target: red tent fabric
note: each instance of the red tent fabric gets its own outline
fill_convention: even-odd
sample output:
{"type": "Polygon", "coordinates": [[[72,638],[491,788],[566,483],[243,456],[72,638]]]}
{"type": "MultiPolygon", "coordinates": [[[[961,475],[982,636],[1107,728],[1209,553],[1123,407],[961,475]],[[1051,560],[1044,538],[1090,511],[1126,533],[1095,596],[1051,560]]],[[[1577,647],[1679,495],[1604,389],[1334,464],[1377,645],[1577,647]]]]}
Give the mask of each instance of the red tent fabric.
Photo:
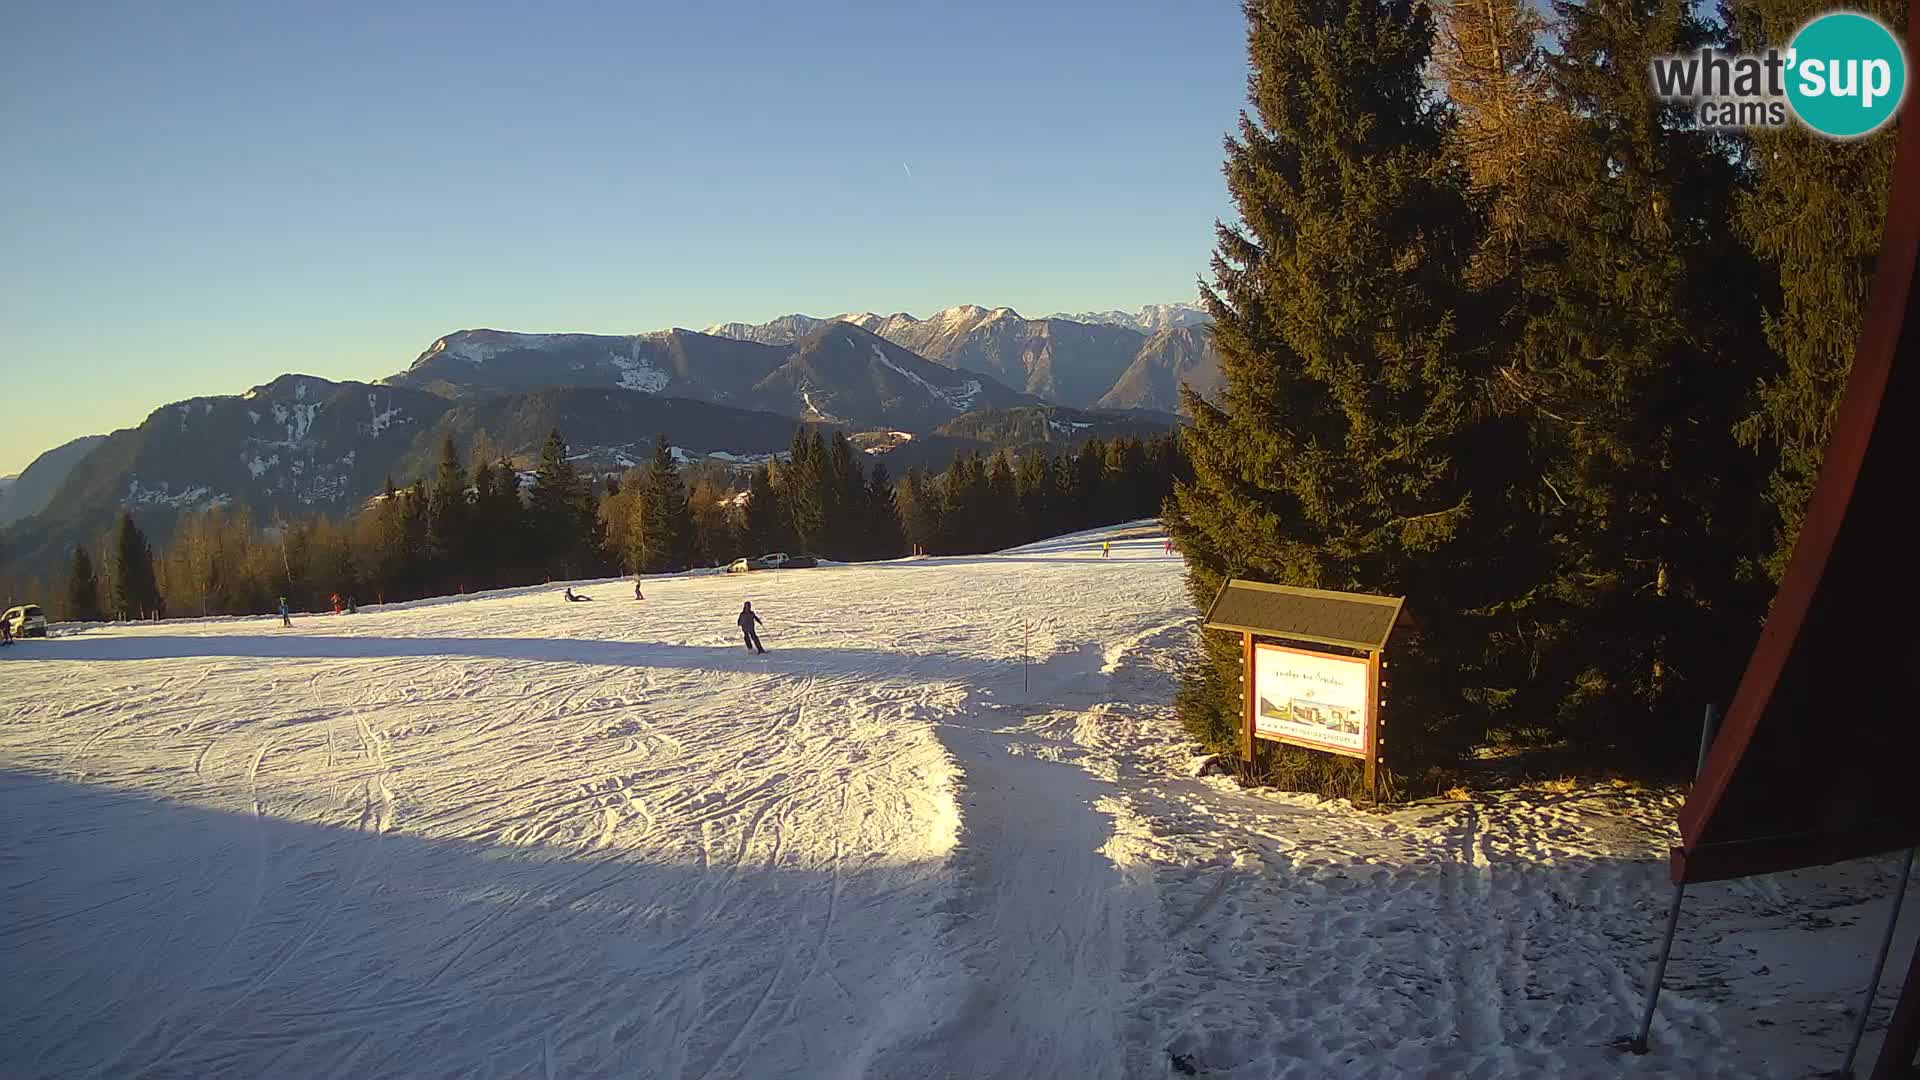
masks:
{"type": "MultiPolygon", "coordinates": [[[[1682,844],[1672,855],[1672,875],[1677,883],[1708,881],[1828,863],[1920,844],[1920,709],[1912,678],[1920,668],[1920,399],[1920,289],[1915,288],[1916,258],[1920,256],[1920,125],[1910,91],[1900,120],[1888,215],[1864,327],[1815,493],[1777,598],[1695,787],[1679,816],[1682,844]]],[[[1908,56],[1920,58],[1920,0],[1909,0],[1908,56]]]]}

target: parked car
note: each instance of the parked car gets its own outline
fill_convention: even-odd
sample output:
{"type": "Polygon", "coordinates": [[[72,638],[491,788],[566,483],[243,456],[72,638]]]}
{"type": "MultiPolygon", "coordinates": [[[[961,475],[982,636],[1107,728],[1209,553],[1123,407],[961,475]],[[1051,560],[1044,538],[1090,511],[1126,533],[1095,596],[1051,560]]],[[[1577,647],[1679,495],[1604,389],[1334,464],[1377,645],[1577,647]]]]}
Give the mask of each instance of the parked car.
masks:
{"type": "Polygon", "coordinates": [[[804,555],[789,556],[782,565],[782,569],[805,568],[818,567],[818,561],[815,557],[804,555]]]}
{"type": "Polygon", "coordinates": [[[47,637],[47,621],[42,608],[36,605],[23,605],[8,609],[0,618],[4,620],[13,637],[47,637]]]}
{"type": "Polygon", "coordinates": [[[750,568],[756,570],[769,570],[783,568],[787,563],[789,557],[784,553],[769,553],[750,560],[750,568]]]}
{"type": "Polygon", "coordinates": [[[726,573],[744,573],[750,571],[753,567],[752,563],[747,558],[741,558],[735,560],[726,567],[726,573]]]}

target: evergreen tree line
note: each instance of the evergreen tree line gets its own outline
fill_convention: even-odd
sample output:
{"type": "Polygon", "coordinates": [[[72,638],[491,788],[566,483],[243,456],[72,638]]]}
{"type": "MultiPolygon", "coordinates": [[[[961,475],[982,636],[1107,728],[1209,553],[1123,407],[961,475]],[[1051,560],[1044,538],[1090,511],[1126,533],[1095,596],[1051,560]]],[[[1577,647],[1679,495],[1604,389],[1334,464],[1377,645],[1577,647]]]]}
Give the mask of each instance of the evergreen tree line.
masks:
{"type": "Polygon", "coordinates": [[[481,460],[469,471],[449,438],[432,475],[398,487],[391,481],[364,509],[342,520],[318,516],[259,525],[246,510],[216,506],[182,517],[165,549],[155,553],[132,516],[123,513],[115,529],[94,548],[76,548],[68,580],[51,612],[61,619],[185,617],[272,612],[283,595],[295,611],[325,610],[335,594],[363,603],[388,602],[611,572],[614,563],[598,544],[596,486],[567,459],[565,442],[556,430],[546,441],[537,470],[526,487],[511,460],[481,460]]]}
{"type": "Polygon", "coordinates": [[[1176,481],[1188,474],[1178,437],[1171,433],[1150,438],[1091,439],[1072,451],[1055,454],[1032,452],[1022,454],[965,452],[957,457],[945,473],[931,476],[910,468],[897,497],[906,534],[916,549],[929,554],[970,554],[997,550],[1096,527],[1158,516],[1176,481]]]}
{"type": "MultiPolygon", "coordinates": [[[[1689,766],[1704,706],[1730,696],[1800,525],[1859,327],[1887,192],[1892,138],[1831,142],[1796,128],[1754,135],[1696,128],[1686,107],[1656,100],[1647,85],[1652,56],[1780,45],[1817,9],[1809,0],[1735,0],[1719,19],[1682,0],[1558,0],[1545,12],[1525,0],[1430,6],[1410,0],[1257,0],[1247,3],[1251,103],[1226,143],[1225,175],[1239,215],[1221,226],[1204,300],[1214,316],[1226,387],[1214,403],[1189,395],[1191,480],[1177,484],[1166,522],[1189,556],[1189,591],[1204,606],[1227,576],[1405,596],[1418,624],[1392,641],[1388,765],[1400,781],[1449,767],[1475,744],[1570,745],[1592,762],[1675,772],[1689,766]]],[[[1232,748],[1242,707],[1239,642],[1208,634],[1189,664],[1177,701],[1182,720],[1203,743],[1232,748]]],[[[1275,749],[1259,764],[1280,782],[1344,793],[1357,789],[1356,764],[1275,749]]],[[[1865,5],[1897,27],[1891,3],[1865,5]]]]}
{"type": "Polygon", "coordinates": [[[779,551],[844,561],[897,558],[914,549],[946,555],[987,551],[1093,526],[1155,515],[1182,469],[1176,438],[1095,440],[1062,455],[961,455],[944,475],[914,470],[898,485],[879,460],[869,466],[843,433],[803,428],[785,455],[741,478],[719,467],[686,467],[664,436],[647,465],[599,480],[579,472],[559,431],[551,432],[528,484],[510,460],[481,460],[469,470],[450,437],[432,474],[400,487],[391,482],[363,510],[341,521],[318,516],[260,527],[246,511],[217,506],[183,517],[165,549],[156,553],[129,514],[93,548],[76,548],[66,588],[46,604],[54,618],[79,620],[271,613],[284,595],[296,611],[326,610],[334,596],[375,603],[621,573],[655,574],[724,565],[737,558],[779,551]]]}

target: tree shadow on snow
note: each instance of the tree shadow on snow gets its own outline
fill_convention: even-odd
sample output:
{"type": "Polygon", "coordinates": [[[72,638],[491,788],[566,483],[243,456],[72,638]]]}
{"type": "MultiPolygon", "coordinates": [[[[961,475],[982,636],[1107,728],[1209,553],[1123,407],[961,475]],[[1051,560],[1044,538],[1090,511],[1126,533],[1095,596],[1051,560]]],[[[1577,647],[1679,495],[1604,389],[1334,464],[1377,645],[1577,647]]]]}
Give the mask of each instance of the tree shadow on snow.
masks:
{"type": "Polygon", "coordinates": [[[570,846],[436,840],[380,831],[381,797],[365,783],[307,797],[300,810],[340,820],[337,826],[283,820],[271,798],[247,814],[13,770],[0,771],[0,957],[0,1075],[283,1076],[743,1076],[824,1073],[845,1061],[849,1041],[871,1032],[884,1009],[875,994],[932,967],[922,918],[901,918],[901,905],[869,902],[876,894],[931,914],[940,897],[933,868],[846,859],[807,868],[766,866],[753,851],[729,865],[706,865],[695,851],[683,861],[652,861],[628,848],[596,848],[591,834],[570,846]]]}

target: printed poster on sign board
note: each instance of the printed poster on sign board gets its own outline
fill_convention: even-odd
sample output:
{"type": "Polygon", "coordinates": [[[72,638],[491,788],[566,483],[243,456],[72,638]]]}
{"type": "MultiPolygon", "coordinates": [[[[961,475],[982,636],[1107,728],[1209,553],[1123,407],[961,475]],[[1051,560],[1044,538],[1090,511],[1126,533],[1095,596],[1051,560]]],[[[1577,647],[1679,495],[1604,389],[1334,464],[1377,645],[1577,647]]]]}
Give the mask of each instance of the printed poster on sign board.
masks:
{"type": "Polygon", "coordinates": [[[1369,663],[1364,659],[1313,653],[1264,644],[1255,646],[1254,665],[1255,734],[1265,738],[1366,758],[1369,663]]]}

